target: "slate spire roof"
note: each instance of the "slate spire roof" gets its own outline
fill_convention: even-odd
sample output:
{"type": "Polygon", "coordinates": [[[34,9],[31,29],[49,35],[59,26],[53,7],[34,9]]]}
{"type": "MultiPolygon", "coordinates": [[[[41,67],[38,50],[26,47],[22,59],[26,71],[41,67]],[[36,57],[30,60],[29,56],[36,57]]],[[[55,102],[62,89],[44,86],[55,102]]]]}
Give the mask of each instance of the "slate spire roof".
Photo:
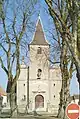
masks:
{"type": "Polygon", "coordinates": [[[33,42],[32,40],[31,45],[49,45],[47,41],[45,39],[44,34],[41,23],[40,18],[39,19],[36,27],[36,31],[35,32],[33,42]]]}

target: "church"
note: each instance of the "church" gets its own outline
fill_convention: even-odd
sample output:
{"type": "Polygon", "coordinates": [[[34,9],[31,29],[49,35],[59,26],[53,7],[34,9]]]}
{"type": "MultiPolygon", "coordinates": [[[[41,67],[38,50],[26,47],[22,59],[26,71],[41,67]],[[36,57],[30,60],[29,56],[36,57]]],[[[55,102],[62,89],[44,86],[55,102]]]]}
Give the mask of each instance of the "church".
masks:
{"type": "Polygon", "coordinates": [[[56,65],[55,65],[52,67],[50,67],[49,56],[50,58],[50,45],[46,39],[44,33],[42,25],[41,19],[39,18],[36,25],[36,31],[35,31],[33,39],[29,45],[29,52],[30,62],[29,66],[26,66],[24,62],[25,61],[22,61],[21,68],[21,70],[19,78],[17,82],[17,101],[18,109],[22,111],[23,109],[24,111],[27,105],[28,107],[28,111],[32,112],[33,111],[35,110],[41,112],[47,112],[51,113],[56,114],[58,111],[60,100],[60,94],[62,82],[61,75],[60,67],[56,65]]]}

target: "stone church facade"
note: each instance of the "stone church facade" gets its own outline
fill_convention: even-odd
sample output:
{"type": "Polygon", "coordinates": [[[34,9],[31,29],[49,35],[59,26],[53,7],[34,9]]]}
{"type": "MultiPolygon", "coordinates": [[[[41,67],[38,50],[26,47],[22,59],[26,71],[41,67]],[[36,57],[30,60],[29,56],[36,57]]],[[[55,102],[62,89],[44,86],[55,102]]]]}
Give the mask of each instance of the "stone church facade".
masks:
{"type": "Polygon", "coordinates": [[[19,109],[22,108],[26,108],[26,105],[28,105],[28,110],[31,111],[35,111],[33,110],[53,113],[57,113],[59,106],[60,97],[61,83],[61,72],[59,66],[56,66],[56,65],[51,68],[50,67],[49,56],[50,50],[50,46],[46,40],[45,39],[44,34],[41,23],[41,20],[39,19],[36,26],[36,31],[34,35],[34,37],[32,41],[29,46],[30,62],[30,63],[29,67],[26,66],[24,62],[22,62],[21,67],[21,71],[20,76],[17,82],[17,104],[19,109]],[[29,104],[26,103],[29,102],[29,104]],[[27,97],[28,96],[30,97],[27,97]]]}

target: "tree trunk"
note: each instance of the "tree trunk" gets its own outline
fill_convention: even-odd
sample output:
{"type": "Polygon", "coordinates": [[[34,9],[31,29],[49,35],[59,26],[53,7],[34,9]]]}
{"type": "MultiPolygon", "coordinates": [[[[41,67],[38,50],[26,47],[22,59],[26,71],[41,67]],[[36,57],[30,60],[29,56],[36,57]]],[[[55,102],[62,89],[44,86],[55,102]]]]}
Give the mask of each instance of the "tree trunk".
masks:
{"type": "Polygon", "coordinates": [[[14,112],[17,107],[16,100],[16,85],[17,81],[14,85],[13,83],[11,88],[10,95],[10,106],[11,110],[11,114],[12,116],[14,112]]]}
{"type": "Polygon", "coordinates": [[[12,115],[15,109],[15,105],[16,107],[15,102],[15,93],[12,93],[11,91],[10,96],[10,103],[11,115],[12,115]]]}
{"type": "Polygon", "coordinates": [[[80,66],[77,67],[76,65],[77,73],[77,77],[79,85],[79,106],[80,104],[80,66]]]}
{"type": "Polygon", "coordinates": [[[60,94],[60,102],[59,106],[58,115],[57,116],[59,117],[64,116],[61,118],[65,119],[65,111],[68,101],[68,99],[70,95],[69,93],[70,81],[68,69],[67,56],[67,50],[68,50],[65,40],[62,40],[61,56],[60,59],[60,65],[62,77],[62,86],[60,94]]]}
{"type": "MultiPolygon", "coordinates": [[[[63,18],[58,14],[60,11],[55,10],[54,3],[52,5],[52,0],[45,0],[46,4],[47,3],[50,14],[52,17],[53,19],[55,16],[57,21],[56,22],[57,28],[61,36],[63,37],[64,33],[66,34],[65,39],[67,46],[69,49],[71,53],[72,57],[73,58],[77,73],[77,76],[79,84],[79,92],[80,90],[80,44],[79,46],[80,42],[80,21],[78,20],[80,16],[80,1],[78,0],[79,1],[74,0],[70,1],[65,1],[65,6],[66,4],[69,5],[68,13],[70,17],[70,19],[72,23],[71,26],[72,26],[71,28],[73,29],[68,29],[71,27],[67,27],[67,23],[66,25],[65,22],[63,18]],[[62,29],[61,29],[60,25],[61,26],[62,23],[62,29]]],[[[79,97],[79,105],[80,103],[80,96],[79,97]]],[[[80,93],[78,94],[80,95],[80,93]]]]}
{"type": "MultiPolygon", "coordinates": [[[[78,53],[79,57],[79,61],[80,59],[80,1],[78,1],[79,5],[78,16],[78,38],[77,43],[78,49],[79,55],[78,53]]],[[[80,104],[80,65],[78,65],[77,72],[77,76],[79,84],[79,106],[80,104]]]]}
{"type": "Polygon", "coordinates": [[[16,106],[16,95],[15,91],[16,83],[14,85],[13,82],[9,80],[7,86],[7,90],[8,96],[7,94],[8,98],[7,96],[8,100],[9,104],[10,104],[11,116],[12,114],[13,113],[16,106]]]}
{"type": "Polygon", "coordinates": [[[9,82],[7,86],[8,99],[8,101],[10,105],[11,114],[11,116],[16,105],[15,100],[16,96],[15,98],[16,94],[15,96],[15,87],[12,88],[12,82],[8,81],[9,82]]]}
{"type": "MultiPolygon", "coordinates": [[[[61,118],[63,110],[63,88],[62,89],[61,87],[60,98],[60,102],[59,106],[58,113],[57,117],[60,118],[61,118]]],[[[63,87],[64,83],[63,85],[63,79],[62,81],[62,87],[63,87]]]]}

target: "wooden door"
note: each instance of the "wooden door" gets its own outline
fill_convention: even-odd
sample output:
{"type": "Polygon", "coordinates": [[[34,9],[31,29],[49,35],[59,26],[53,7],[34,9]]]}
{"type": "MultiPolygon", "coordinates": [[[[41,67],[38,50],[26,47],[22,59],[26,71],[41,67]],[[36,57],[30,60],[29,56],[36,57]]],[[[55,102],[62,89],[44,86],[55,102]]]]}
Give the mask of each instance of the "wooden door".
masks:
{"type": "Polygon", "coordinates": [[[35,108],[43,108],[44,106],[44,97],[41,95],[37,95],[35,98],[35,108]]]}

